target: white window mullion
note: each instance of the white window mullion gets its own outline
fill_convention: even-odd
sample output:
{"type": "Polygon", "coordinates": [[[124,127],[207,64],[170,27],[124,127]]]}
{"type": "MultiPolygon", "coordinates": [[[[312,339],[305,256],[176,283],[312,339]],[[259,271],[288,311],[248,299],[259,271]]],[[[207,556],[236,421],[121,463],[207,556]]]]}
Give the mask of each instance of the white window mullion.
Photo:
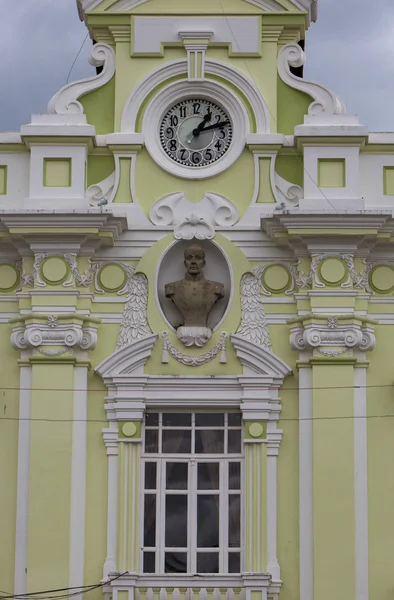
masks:
{"type": "Polygon", "coordinates": [[[188,564],[189,572],[193,574],[197,572],[197,477],[198,467],[195,459],[191,459],[189,462],[189,475],[188,498],[188,506],[189,510],[188,519],[189,530],[188,545],[188,564]]]}
{"type": "Polygon", "coordinates": [[[229,480],[228,475],[229,463],[226,461],[220,461],[220,481],[219,504],[219,538],[220,542],[219,565],[219,573],[228,573],[228,545],[229,541],[228,536],[228,520],[229,516],[228,507],[228,490],[229,480]]]}
{"type": "Polygon", "coordinates": [[[165,460],[158,460],[158,479],[157,502],[157,530],[156,549],[157,547],[156,556],[156,573],[164,573],[165,562],[164,559],[165,535],[165,499],[166,477],[166,464],[165,460]]]}

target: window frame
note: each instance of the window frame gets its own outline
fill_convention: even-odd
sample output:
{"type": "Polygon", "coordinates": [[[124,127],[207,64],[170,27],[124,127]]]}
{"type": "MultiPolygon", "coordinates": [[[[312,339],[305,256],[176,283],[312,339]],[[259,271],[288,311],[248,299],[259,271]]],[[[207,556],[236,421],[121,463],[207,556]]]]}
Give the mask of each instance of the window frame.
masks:
{"type": "MultiPolygon", "coordinates": [[[[199,575],[206,577],[217,574],[197,570],[197,552],[216,552],[209,548],[197,548],[197,504],[199,495],[219,495],[219,543],[217,552],[219,565],[218,574],[235,576],[243,572],[245,541],[245,457],[243,438],[243,421],[239,411],[201,410],[159,410],[155,408],[146,413],[159,413],[159,424],[153,427],[143,426],[141,462],[140,499],[141,505],[139,570],[144,576],[155,575],[167,577],[176,576],[178,573],[165,573],[165,552],[180,552],[187,553],[187,572],[181,575],[199,575]],[[162,420],[165,413],[180,414],[191,414],[192,446],[193,451],[196,427],[195,422],[195,414],[224,414],[223,431],[239,430],[241,434],[241,448],[239,453],[188,453],[160,452],[163,429],[177,429],[170,426],[163,426],[162,420]],[[187,548],[165,547],[165,500],[167,495],[187,495],[187,548]],[[166,464],[173,462],[188,464],[188,472],[187,489],[166,489],[166,464]],[[198,489],[198,465],[202,463],[219,463],[219,490],[198,489]],[[229,500],[231,496],[238,496],[240,500],[240,545],[236,547],[229,547],[229,500]],[[155,546],[145,546],[145,494],[156,494],[155,546]],[[147,429],[159,429],[159,447],[156,453],[145,451],[145,433],[147,429]],[[156,463],[156,490],[145,488],[145,463],[156,463]],[[230,463],[240,463],[240,489],[229,489],[229,475],[230,463]],[[148,551],[155,552],[155,573],[144,572],[144,553],[148,551]],[[228,564],[230,553],[240,554],[240,571],[236,573],[229,573],[228,564]],[[240,425],[229,427],[227,414],[240,414],[240,425]]],[[[212,425],[196,429],[213,430],[212,425]]],[[[228,449],[226,440],[224,450],[228,449]]]]}

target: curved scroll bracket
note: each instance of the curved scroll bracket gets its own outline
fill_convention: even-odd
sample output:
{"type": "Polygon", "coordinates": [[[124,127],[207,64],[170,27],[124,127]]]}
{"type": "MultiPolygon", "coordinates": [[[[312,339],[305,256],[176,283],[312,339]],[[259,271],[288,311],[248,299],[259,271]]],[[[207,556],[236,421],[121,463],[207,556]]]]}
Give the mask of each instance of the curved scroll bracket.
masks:
{"type": "Polygon", "coordinates": [[[101,73],[96,76],[70,83],[62,88],[53,96],[48,105],[48,113],[62,115],[83,115],[83,105],[77,100],[82,96],[90,92],[103,86],[111,80],[115,72],[115,52],[108,44],[99,43],[94,46],[89,59],[89,63],[95,67],[103,67],[101,73]]]}
{"type": "Polygon", "coordinates": [[[306,56],[301,47],[297,44],[288,44],[281,49],[278,58],[278,71],[279,75],[284,82],[291,87],[305,93],[314,99],[308,110],[308,116],[313,118],[314,122],[337,115],[346,115],[346,106],[336,95],[320,84],[308,81],[298,77],[291,72],[291,67],[300,67],[304,65],[306,61],[306,56]]]}

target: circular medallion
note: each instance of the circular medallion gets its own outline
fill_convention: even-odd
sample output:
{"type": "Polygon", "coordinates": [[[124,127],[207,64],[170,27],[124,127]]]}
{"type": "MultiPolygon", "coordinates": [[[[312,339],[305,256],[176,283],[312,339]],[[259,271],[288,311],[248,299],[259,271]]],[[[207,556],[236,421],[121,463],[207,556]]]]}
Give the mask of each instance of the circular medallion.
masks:
{"type": "Polygon", "coordinates": [[[371,287],[378,293],[389,293],[394,291],[394,269],[390,267],[382,265],[374,267],[371,272],[369,278],[371,287]]]}
{"type": "Polygon", "coordinates": [[[265,270],[263,276],[263,282],[266,288],[270,291],[274,293],[281,293],[285,291],[289,288],[291,281],[291,277],[289,271],[284,267],[280,265],[272,265],[265,270]]]}
{"type": "Polygon", "coordinates": [[[160,141],[165,152],[172,160],[187,167],[198,168],[204,167],[218,161],[229,149],[232,139],[233,132],[231,119],[226,111],[215,102],[200,98],[191,98],[177,103],[170,108],[162,119],[160,130],[160,141]]]}
{"type": "Polygon", "coordinates": [[[325,283],[329,285],[341,284],[346,276],[347,272],[346,268],[344,264],[341,260],[334,258],[328,258],[321,263],[320,268],[320,274],[322,279],[325,283]]]}
{"type": "Polygon", "coordinates": [[[6,264],[0,264],[0,291],[5,292],[11,291],[16,287],[19,282],[19,275],[17,270],[13,266],[6,264]]]}
{"type": "Polygon", "coordinates": [[[260,423],[253,423],[249,426],[248,430],[251,437],[256,438],[260,437],[263,434],[264,430],[263,425],[260,423]]]}
{"type": "Polygon", "coordinates": [[[67,263],[63,259],[56,257],[50,257],[45,260],[42,264],[41,269],[41,273],[46,282],[53,285],[59,284],[64,282],[68,276],[69,270],[67,263]]]}
{"type": "Polygon", "coordinates": [[[105,291],[110,292],[116,292],[122,289],[126,284],[127,278],[127,274],[125,270],[120,266],[116,264],[108,264],[103,267],[100,271],[98,276],[98,280],[100,285],[105,291]]]}
{"type": "Polygon", "coordinates": [[[136,427],[135,423],[129,422],[130,423],[125,423],[122,428],[122,432],[124,436],[128,437],[132,437],[136,434],[137,430],[137,425],[136,427]]]}

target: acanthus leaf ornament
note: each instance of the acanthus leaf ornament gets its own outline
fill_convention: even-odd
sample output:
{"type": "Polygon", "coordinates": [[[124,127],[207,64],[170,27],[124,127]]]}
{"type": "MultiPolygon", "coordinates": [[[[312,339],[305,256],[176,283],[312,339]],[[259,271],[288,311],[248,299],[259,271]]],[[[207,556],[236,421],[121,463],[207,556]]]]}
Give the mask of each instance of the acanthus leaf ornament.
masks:
{"type": "Polygon", "coordinates": [[[148,336],[152,333],[147,320],[148,294],[149,285],[146,276],[142,273],[134,273],[134,270],[130,266],[126,288],[128,294],[125,307],[117,344],[117,350],[124,347],[148,336]]]}
{"type": "Polygon", "coordinates": [[[241,284],[241,323],[236,333],[245,339],[271,351],[271,341],[262,300],[261,295],[262,291],[261,287],[261,277],[256,273],[247,273],[242,277],[241,284]]]}

